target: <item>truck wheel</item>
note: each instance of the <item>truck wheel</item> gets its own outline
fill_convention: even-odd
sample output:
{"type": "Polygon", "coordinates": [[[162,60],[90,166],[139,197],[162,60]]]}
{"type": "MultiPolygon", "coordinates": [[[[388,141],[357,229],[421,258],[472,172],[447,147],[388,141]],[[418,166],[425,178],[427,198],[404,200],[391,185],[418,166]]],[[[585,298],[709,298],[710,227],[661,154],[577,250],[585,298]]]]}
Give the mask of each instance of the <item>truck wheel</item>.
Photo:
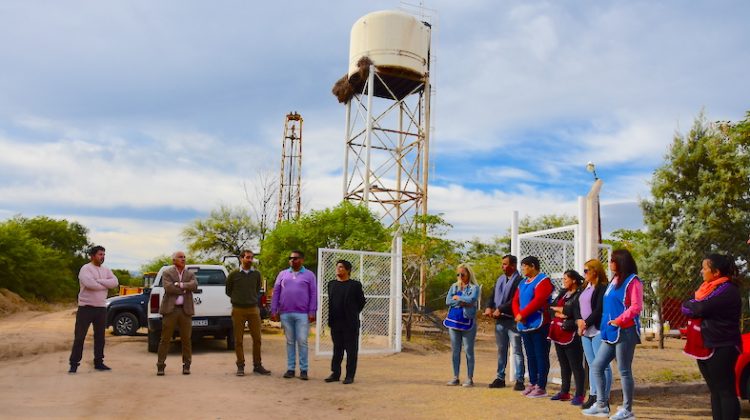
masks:
{"type": "Polygon", "coordinates": [[[158,350],[158,348],[160,340],[161,331],[152,330],[148,330],[148,351],[152,353],[156,353],[158,350]]]}
{"type": "Polygon", "coordinates": [[[227,350],[234,350],[235,348],[235,344],[234,335],[232,330],[229,330],[226,337],[227,346],[227,350]]]}
{"type": "Polygon", "coordinates": [[[131,336],[134,335],[140,326],[136,316],[129,312],[122,312],[115,316],[112,323],[113,327],[113,335],[127,335],[131,336]]]}

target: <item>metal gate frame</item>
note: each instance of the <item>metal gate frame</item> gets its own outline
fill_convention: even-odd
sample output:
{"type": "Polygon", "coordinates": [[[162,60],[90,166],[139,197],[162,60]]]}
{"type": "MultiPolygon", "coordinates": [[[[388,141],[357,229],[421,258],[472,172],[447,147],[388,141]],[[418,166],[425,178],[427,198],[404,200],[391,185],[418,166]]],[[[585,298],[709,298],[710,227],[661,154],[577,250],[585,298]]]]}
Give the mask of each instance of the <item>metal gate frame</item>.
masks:
{"type": "MultiPolygon", "coordinates": [[[[367,305],[372,305],[374,301],[388,299],[386,315],[383,324],[387,326],[387,334],[381,336],[386,338],[388,346],[368,347],[367,342],[363,342],[363,337],[377,337],[381,335],[370,335],[362,329],[366,323],[361,321],[359,337],[359,354],[385,354],[402,352],[402,242],[401,237],[397,235],[394,239],[391,252],[377,252],[324,248],[318,248],[318,307],[316,319],[315,354],[319,356],[332,355],[332,346],[329,327],[324,322],[327,318],[327,290],[326,286],[329,280],[335,279],[335,264],[326,264],[326,255],[332,255],[336,259],[347,259],[353,263],[352,278],[362,281],[365,292],[365,297],[368,301],[367,305]],[[367,294],[368,285],[385,279],[369,277],[365,271],[367,257],[390,259],[390,278],[387,278],[389,294],[367,294]]],[[[360,313],[360,322],[364,316],[360,313]]]]}

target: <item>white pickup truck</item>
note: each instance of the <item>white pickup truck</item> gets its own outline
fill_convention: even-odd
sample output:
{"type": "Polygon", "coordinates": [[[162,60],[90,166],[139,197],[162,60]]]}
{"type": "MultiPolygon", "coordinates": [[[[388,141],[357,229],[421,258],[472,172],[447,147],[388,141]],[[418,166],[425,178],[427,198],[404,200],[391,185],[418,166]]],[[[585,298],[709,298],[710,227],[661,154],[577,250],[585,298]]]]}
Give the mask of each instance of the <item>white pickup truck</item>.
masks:
{"type": "MultiPolygon", "coordinates": [[[[227,349],[233,350],[235,345],[231,318],[232,306],[229,298],[225,293],[225,286],[228,273],[225,267],[221,265],[186,265],[186,269],[191,271],[195,274],[198,284],[198,289],[192,293],[195,306],[195,314],[192,319],[192,335],[193,339],[205,336],[211,336],[217,339],[226,339],[227,349]]],[[[170,266],[165,266],[159,270],[150,293],[148,308],[148,352],[157,352],[162,330],[162,316],[159,311],[164,289],[161,281],[163,272],[170,266]]],[[[179,336],[176,329],[174,336],[179,336]]]]}

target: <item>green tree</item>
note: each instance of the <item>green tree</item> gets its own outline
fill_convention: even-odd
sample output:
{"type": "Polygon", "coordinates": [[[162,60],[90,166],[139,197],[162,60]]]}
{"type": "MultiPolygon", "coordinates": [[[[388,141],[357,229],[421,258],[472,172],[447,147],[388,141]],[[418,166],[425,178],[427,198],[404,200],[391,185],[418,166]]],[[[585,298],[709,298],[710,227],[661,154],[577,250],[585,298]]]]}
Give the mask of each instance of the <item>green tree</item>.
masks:
{"type": "Polygon", "coordinates": [[[335,248],[355,250],[382,251],[389,249],[391,239],[388,231],[370,211],[367,207],[345,201],[334,207],[305,214],[298,219],[279,223],[266,237],[262,244],[260,258],[265,272],[274,273],[288,267],[288,255],[291,250],[300,250],[305,253],[305,266],[312,270],[317,270],[317,248],[335,248]]]}
{"type": "Polygon", "coordinates": [[[62,253],[52,248],[46,246],[29,232],[18,218],[0,223],[0,287],[5,288],[17,293],[26,298],[32,297],[50,301],[75,297],[78,286],[75,273],[71,271],[69,259],[62,253]]]}
{"type": "MultiPolygon", "coordinates": [[[[443,219],[441,215],[423,215],[415,217],[414,222],[403,234],[403,272],[402,291],[404,300],[407,307],[407,316],[405,324],[406,338],[410,341],[415,312],[419,306],[418,299],[421,291],[426,293],[431,283],[434,279],[448,280],[447,285],[455,281],[455,274],[454,270],[459,261],[459,255],[456,251],[458,244],[445,238],[452,226],[443,219]],[[420,270],[425,271],[425,282],[421,285],[420,270]]],[[[441,293],[433,299],[431,295],[426,295],[426,302],[433,300],[440,305],[440,296],[444,297],[447,292],[447,287],[441,293]]]]}
{"type": "Polygon", "coordinates": [[[203,259],[221,260],[224,255],[238,255],[242,250],[252,248],[259,237],[259,229],[245,208],[241,207],[234,208],[222,205],[219,209],[212,210],[205,220],[198,219],[190,223],[182,232],[182,236],[188,245],[188,250],[192,253],[197,254],[203,259]]]}
{"type": "Polygon", "coordinates": [[[660,299],[672,298],[683,299],[693,292],[700,282],[698,274],[702,258],[709,252],[729,253],[739,260],[743,278],[746,274],[748,248],[745,240],[750,227],[750,112],[744,120],[736,124],[720,123],[708,123],[701,113],[687,135],[677,134],[665,158],[664,164],[654,172],[651,183],[651,199],[641,201],[646,228],[646,252],[641,272],[646,280],[659,281],[658,293],[660,299]]]}

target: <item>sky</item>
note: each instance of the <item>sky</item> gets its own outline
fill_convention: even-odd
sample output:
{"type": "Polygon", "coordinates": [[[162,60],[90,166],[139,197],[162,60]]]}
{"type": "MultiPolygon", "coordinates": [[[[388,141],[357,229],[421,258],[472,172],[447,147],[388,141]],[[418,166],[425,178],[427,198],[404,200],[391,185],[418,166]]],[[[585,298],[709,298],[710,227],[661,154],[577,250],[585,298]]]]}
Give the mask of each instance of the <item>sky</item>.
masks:
{"type": "MultiPolygon", "coordinates": [[[[0,218],[42,215],[76,221],[87,227],[92,241],[107,247],[107,264],[114,268],[136,269],[153,258],[186,247],[179,234],[186,225],[222,205],[243,206],[260,173],[277,174],[285,114],[294,110],[303,115],[303,200],[306,211],[333,206],[341,201],[345,110],[331,93],[332,84],[347,71],[350,28],[358,18],[376,10],[416,8],[397,1],[299,1],[273,2],[169,0],[155,1],[43,1],[1,0],[0,9],[0,218]]],[[[549,1],[441,0],[423,2],[433,26],[431,79],[434,86],[428,208],[453,224],[452,239],[488,239],[507,232],[514,209],[523,217],[547,214],[576,214],[578,196],[585,195],[594,178],[584,167],[591,160],[604,184],[601,194],[603,232],[643,227],[638,201],[649,197],[649,179],[662,163],[675,134],[687,132],[701,111],[709,121],[743,119],[748,110],[750,54],[750,1],[549,1]]]]}

